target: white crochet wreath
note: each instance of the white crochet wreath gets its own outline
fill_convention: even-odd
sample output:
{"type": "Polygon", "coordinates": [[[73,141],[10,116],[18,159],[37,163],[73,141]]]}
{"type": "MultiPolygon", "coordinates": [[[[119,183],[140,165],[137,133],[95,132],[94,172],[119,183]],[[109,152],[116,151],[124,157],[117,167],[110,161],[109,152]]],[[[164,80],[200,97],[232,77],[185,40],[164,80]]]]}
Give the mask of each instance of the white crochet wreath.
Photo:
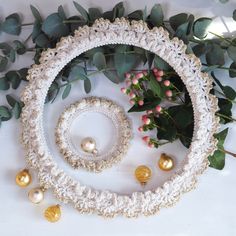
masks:
{"type": "Polygon", "coordinates": [[[197,177],[200,174],[208,167],[209,163],[207,157],[213,153],[216,148],[217,141],[212,135],[217,132],[219,121],[215,114],[218,108],[216,97],[210,93],[212,86],[212,80],[206,73],[202,73],[200,60],[191,54],[186,54],[186,45],[180,40],[176,38],[170,39],[167,31],[162,28],[155,27],[150,30],[144,21],[134,21],[130,22],[122,17],[121,19],[116,19],[112,24],[109,20],[99,19],[91,27],[85,26],[78,29],[73,36],[63,37],[54,49],[49,49],[41,54],[40,65],[33,65],[29,72],[28,77],[29,83],[26,87],[21,97],[25,105],[21,118],[22,124],[22,140],[26,150],[26,160],[38,173],[38,178],[41,185],[47,188],[51,188],[58,199],[64,202],[72,204],[79,212],[84,213],[94,212],[100,215],[108,217],[112,217],[119,214],[129,217],[136,217],[140,215],[151,215],[159,211],[160,208],[170,206],[177,202],[180,195],[194,188],[196,183],[197,177]],[[48,89],[60,70],[74,58],[90,49],[109,44],[124,44],[136,46],[155,53],[169,63],[181,77],[188,91],[192,101],[194,113],[194,132],[192,142],[187,155],[183,168],[176,173],[160,187],[144,192],[134,192],[130,195],[123,195],[108,191],[100,191],[79,183],[58,167],[48,149],[43,129],[43,108],[48,89]]]}
{"type": "Polygon", "coordinates": [[[61,115],[58,121],[55,132],[56,139],[56,143],[61,153],[65,159],[72,167],[76,169],[83,168],[89,171],[98,172],[110,167],[121,160],[125,155],[127,153],[130,142],[132,135],[131,123],[128,117],[127,117],[123,108],[109,99],[97,97],[88,97],[80,100],[72,104],[67,108],[64,111],[61,115]],[[88,154],[81,152],[77,149],[74,148],[69,137],[69,131],[71,124],[75,118],[84,113],[85,112],[97,112],[102,114],[109,118],[112,122],[115,129],[113,133],[114,139],[111,146],[108,151],[102,153],[98,152],[98,154],[95,158],[92,154],[88,154]]]}

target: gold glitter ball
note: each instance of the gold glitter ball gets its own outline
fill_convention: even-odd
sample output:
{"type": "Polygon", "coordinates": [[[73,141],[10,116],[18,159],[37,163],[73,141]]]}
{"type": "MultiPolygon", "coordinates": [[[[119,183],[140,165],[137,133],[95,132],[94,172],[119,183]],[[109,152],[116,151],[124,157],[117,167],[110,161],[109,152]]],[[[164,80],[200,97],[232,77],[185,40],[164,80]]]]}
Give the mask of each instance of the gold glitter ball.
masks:
{"type": "Polygon", "coordinates": [[[23,170],[17,173],[16,178],[15,176],[15,181],[18,186],[22,187],[26,187],[31,183],[32,179],[30,174],[28,170],[26,169],[23,170]]]}
{"type": "Polygon", "coordinates": [[[141,185],[145,185],[150,179],[152,175],[152,172],[150,168],[144,165],[141,165],[137,167],[135,171],[135,177],[137,180],[141,185]]]}
{"type": "Polygon", "coordinates": [[[54,205],[49,207],[45,210],[44,215],[44,216],[49,222],[53,223],[58,221],[61,217],[61,210],[60,205],[54,205]]]}
{"type": "Polygon", "coordinates": [[[172,158],[164,153],[162,153],[158,162],[158,165],[161,170],[165,171],[169,171],[173,169],[174,167],[174,162],[172,158]]]}

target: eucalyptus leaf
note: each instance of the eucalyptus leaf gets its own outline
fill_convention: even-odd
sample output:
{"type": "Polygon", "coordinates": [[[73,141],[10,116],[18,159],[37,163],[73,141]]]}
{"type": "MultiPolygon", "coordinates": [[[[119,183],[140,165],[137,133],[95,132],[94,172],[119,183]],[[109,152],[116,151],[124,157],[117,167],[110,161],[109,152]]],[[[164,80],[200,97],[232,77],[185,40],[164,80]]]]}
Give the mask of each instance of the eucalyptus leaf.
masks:
{"type": "Polygon", "coordinates": [[[6,95],[6,98],[9,105],[13,108],[18,101],[13,97],[10,95],[6,95]]]}
{"type": "Polygon", "coordinates": [[[60,90],[58,83],[55,81],[53,81],[53,82],[49,88],[45,101],[45,103],[51,102],[52,103],[56,98],[60,90]]]}
{"type": "Polygon", "coordinates": [[[117,3],[113,9],[113,14],[115,18],[118,17],[116,18],[120,18],[124,16],[125,9],[123,5],[123,2],[118,2],[120,3],[117,3]]]}
{"type": "Polygon", "coordinates": [[[76,30],[80,27],[86,25],[86,22],[82,17],[78,16],[72,16],[71,18],[70,16],[67,20],[71,22],[68,24],[70,29],[70,32],[74,32],[76,30]]]}
{"type": "Polygon", "coordinates": [[[10,88],[10,84],[7,79],[6,77],[2,77],[1,79],[0,77],[0,90],[8,90],[10,88]]]}
{"type": "Polygon", "coordinates": [[[229,72],[229,76],[232,78],[235,78],[236,76],[236,62],[232,62],[234,63],[231,63],[229,72]]]}
{"type": "Polygon", "coordinates": [[[84,89],[87,94],[90,93],[91,89],[91,83],[89,79],[85,79],[87,80],[84,80],[84,89]]]}
{"type": "Polygon", "coordinates": [[[66,18],[67,18],[64,10],[62,5],[61,4],[58,8],[58,13],[60,17],[64,20],[66,20],[66,18]]]}
{"type": "Polygon", "coordinates": [[[49,46],[50,44],[50,42],[47,36],[43,33],[42,33],[40,34],[39,34],[35,40],[35,44],[40,47],[44,48],[49,46]]]}
{"type": "Polygon", "coordinates": [[[153,25],[156,26],[162,26],[163,24],[164,17],[161,5],[159,4],[155,4],[151,10],[150,17],[150,19],[153,25]]]}
{"type": "Polygon", "coordinates": [[[97,19],[102,17],[102,15],[101,11],[97,8],[89,8],[88,11],[89,17],[91,21],[95,21],[97,19]]]}
{"type": "Polygon", "coordinates": [[[219,65],[223,65],[225,64],[224,51],[218,44],[213,43],[212,45],[211,43],[211,46],[209,50],[206,54],[206,60],[209,66],[210,65],[214,65],[212,66],[219,65]]]}
{"type": "Polygon", "coordinates": [[[208,28],[212,22],[212,19],[210,18],[203,17],[201,18],[200,18],[195,21],[193,26],[193,30],[194,36],[200,39],[202,39],[206,37],[207,36],[207,32],[208,28]]]}
{"type": "Polygon", "coordinates": [[[13,42],[15,46],[15,51],[16,49],[17,54],[22,55],[26,52],[26,48],[24,44],[18,40],[14,40],[13,42]]]}
{"type": "Polygon", "coordinates": [[[71,90],[71,85],[69,82],[68,86],[67,84],[62,94],[62,99],[63,99],[67,98],[71,90]]]}
{"type": "Polygon", "coordinates": [[[236,46],[231,45],[231,46],[228,47],[227,52],[229,57],[235,62],[236,62],[236,46]]]}
{"type": "Polygon", "coordinates": [[[0,117],[3,118],[7,118],[5,119],[11,118],[11,113],[9,109],[5,106],[0,106],[0,117]]]}
{"type": "Polygon", "coordinates": [[[21,23],[19,15],[17,13],[13,13],[15,14],[12,14],[7,17],[6,18],[4,22],[2,23],[1,30],[9,34],[15,35],[19,35],[21,32],[21,23]]]}
{"type": "Polygon", "coordinates": [[[222,89],[226,97],[227,98],[231,100],[235,100],[236,96],[236,92],[232,87],[228,86],[224,86],[222,89]]]}
{"type": "Polygon", "coordinates": [[[184,13],[180,13],[180,14],[175,15],[169,18],[169,20],[170,24],[174,31],[176,31],[179,26],[187,22],[188,18],[188,14],[184,13]]]}
{"type": "Polygon", "coordinates": [[[236,8],[233,12],[233,18],[236,22],[236,8]]]}
{"type": "Polygon", "coordinates": [[[34,22],[32,34],[32,39],[34,43],[36,39],[42,32],[41,27],[42,23],[39,21],[37,20],[34,22]]]}
{"type": "Polygon", "coordinates": [[[42,31],[50,37],[53,38],[59,38],[63,36],[65,36],[69,34],[69,30],[68,26],[64,23],[63,24],[63,20],[58,13],[54,13],[50,15],[45,19],[45,20],[42,25],[42,31]]]}
{"type": "Polygon", "coordinates": [[[69,75],[68,79],[69,81],[80,80],[86,80],[87,78],[86,71],[85,73],[85,68],[79,65],[76,65],[72,67],[70,72],[69,75]]]}
{"type": "Polygon", "coordinates": [[[17,89],[19,86],[21,82],[21,80],[20,75],[16,72],[18,71],[8,71],[5,76],[7,77],[5,78],[9,79],[7,80],[11,82],[12,86],[13,89],[17,89]]]}
{"type": "Polygon", "coordinates": [[[4,43],[0,43],[0,48],[2,51],[2,52],[5,56],[9,56],[10,52],[11,52],[12,48],[8,43],[2,42],[4,43]]]}
{"type": "Polygon", "coordinates": [[[128,19],[133,20],[142,20],[143,18],[143,11],[141,10],[137,10],[129,14],[128,15],[128,19]]]}
{"type": "Polygon", "coordinates": [[[192,49],[194,53],[197,57],[199,57],[206,53],[207,52],[207,48],[206,44],[202,43],[200,43],[192,47],[192,49]]]}
{"type": "Polygon", "coordinates": [[[93,63],[97,68],[99,71],[100,71],[106,68],[106,59],[103,53],[99,51],[97,52],[93,55],[93,63]]]}
{"type": "Polygon", "coordinates": [[[15,103],[14,108],[13,106],[12,112],[15,118],[18,119],[20,118],[20,116],[22,109],[19,103],[17,103],[19,102],[15,103]]]}
{"type": "Polygon", "coordinates": [[[232,106],[232,102],[227,99],[222,98],[218,98],[218,105],[220,109],[219,109],[218,113],[223,115],[226,117],[220,117],[220,122],[224,124],[231,122],[233,121],[230,118],[232,115],[232,110],[231,112],[232,106]],[[229,118],[225,118],[228,117],[229,117],[229,118]]]}
{"type": "Polygon", "coordinates": [[[165,61],[161,58],[159,56],[155,55],[154,62],[154,66],[159,69],[161,70],[168,71],[171,69],[170,65],[165,61]]]}
{"type": "Polygon", "coordinates": [[[88,12],[79,4],[77,2],[73,1],[73,3],[75,7],[81,15],[86,22],[88,22],[89,18],[88,12]]]}
{"type": "Polygon", "coordinates": [[[36,21],[42,22],[42,18],[38,10],[32,5],[30,5],[30,8],[33,15],[36,21]]]}
{"type": "Polygon", "coordinates": [[[7,58],[0,55],[0,72],[3,72],[6,68],[8,63],[8,59],[7,58]]]}

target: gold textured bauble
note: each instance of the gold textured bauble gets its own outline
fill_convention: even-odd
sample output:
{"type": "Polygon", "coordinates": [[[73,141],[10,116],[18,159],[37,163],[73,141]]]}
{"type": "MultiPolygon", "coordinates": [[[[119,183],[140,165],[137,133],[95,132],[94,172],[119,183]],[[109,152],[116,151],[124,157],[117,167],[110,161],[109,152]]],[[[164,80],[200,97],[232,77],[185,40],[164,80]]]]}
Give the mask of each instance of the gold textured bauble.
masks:
{"type": "Polygon", "coordinates": [[[165,171],[169,171],[173,169],[174,167],[174,162],[172,158],[164,153],[162,153],[158,162],[158,165],[161,170],[165,171]]]}
{"type": "Polygon", "coordinates": [[[58,221],[61,217],[61,212],[60,205],[54,205],[49,207],[45,210],[44,215],[44,216],[49,222],[53,223],[58,221]]]}
{"type": "Polygon", "coordinates": [[[85,138],[81,141],[81,147],[83,151],[90,153],[97,154],[96,143],[96,142],[93,138],[89,137],[85,138]]]}
{"type": "Polygon", "coordinates": [[[150,168],[144,165],[141,165],[137,167],[135,171],[135,177],[137,180],[141,185],[145,185],[150,179],[152,175],[152,172],[150,168]]]}
{"type": "Polygon", "coordinates": [[[18,186],[22,187],[26,187],[31,183],[32,179],[30,174],[28,170],[26,169],[23,170],[17,173],[16,178],[15,176],[15,181],[18,186]]]}
{"type": "Polygon", "coordinates": [[[28,194],[28,197],[31,202],[35,204],[38,204],[43,201],[44,197],[44,193],[42,189],[40,188],[34,188],[30,190],[28,194]]]}

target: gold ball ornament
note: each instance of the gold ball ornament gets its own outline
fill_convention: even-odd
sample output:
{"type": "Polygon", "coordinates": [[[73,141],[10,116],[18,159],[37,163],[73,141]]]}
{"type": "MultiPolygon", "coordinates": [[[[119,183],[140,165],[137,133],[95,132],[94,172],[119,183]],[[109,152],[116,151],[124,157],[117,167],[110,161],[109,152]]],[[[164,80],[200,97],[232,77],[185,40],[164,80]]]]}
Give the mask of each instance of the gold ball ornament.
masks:
{"type": "Polygon", "coordinates": [[[162,153],[158,162],[158,165],[161,170],[165,171],[169,171],[173,169],[174,167],[174,163],[173,158],[172,158],[164,153],[162,153]]]}
{"type": "Polygon", "coordinates": [[[30,190],[28,194],[28,197],[31,202],[35,204],[38,204],[43,201],[44,197],[44,193],[42,189],[40,188],[34,188],[30,190]]]}
{"type": "Polygon", "coordinates": [[[135,177],[140,184],[142,185],[146,185],[146,184],[150,179],[152,175],[152,172],[150,168],[144,165],[141,165],[137,167],[135,171],[135,177]]]}
{"type": "Polygon", "coordinates": [[[96,146],[96,142],[93,138],[89,137],[84,138],[81,142],[81,147],[83,151],[88,153],[97,154],[98,150],[97,152],[96,146]]]}
{"type": "Polygon", "coordinates": [[[52,223],[59,221],[61,217],[61,210],[60,205],[54,205],[49,207],[45,210],[44,215],[44,216],[46,219],[47,220],[52,223]]]}
{"type": "Polygon", "coordinates": [[[26,187],[31,183],[32,179],[31,174],[30,176],[29,170],[25,169],[21,171],[17,173],[17,174],[15,178],[15,180],[16,184],[20,187],[26,187]]]}

